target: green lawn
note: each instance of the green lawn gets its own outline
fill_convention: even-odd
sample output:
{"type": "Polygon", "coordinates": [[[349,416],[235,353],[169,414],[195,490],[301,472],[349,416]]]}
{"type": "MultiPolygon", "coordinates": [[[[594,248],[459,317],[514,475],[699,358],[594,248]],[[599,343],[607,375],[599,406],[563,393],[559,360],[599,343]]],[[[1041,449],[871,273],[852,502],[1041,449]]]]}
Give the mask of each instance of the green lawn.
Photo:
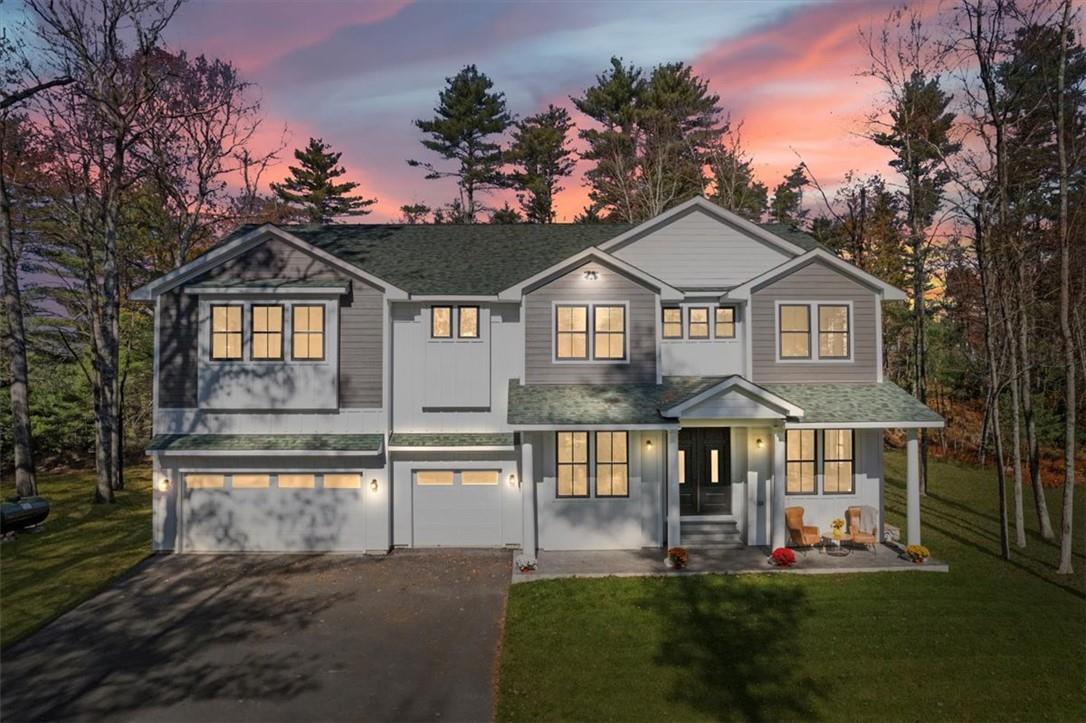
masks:
{"type": "MultiPolygon", "coordinates": [[[[51,502],[51,511],[42,532],[21,534],[13,541],[0,544],[0,645],[6,646],[91,596],[110,581],[151,553],[151,492],[150,469],[145,467],[126,470],[126,489],[117,493],[117,502],[112,505],[93,505],[94,475],[86,472],[39,476],[39,493],[51,502]]],[[[1,491],[5,499],[14,493],[13,483],[7,481],[1,491]]]]}
{"type": "MultiPolygon", "coordinates": [[[[922,503],[924,541],[934,555],[950,563],[950,574],[890,573],[820,576],[766,575],[540,581],[511,587],[500,679],[499,720],[699,720],[703,719],[970,720],[1020,719],[1081,720],[1086,712],[1086,557],[1081,543],[1075,552],[1076,575],[1070,580],[1053,574],[1059,550],[1030,531],[1028,548],[1008,563],[1000,560],[995,473],[963,465],[933,462],[930,494],[922,503]]],[[[886,516],[904,529],[904,456],[887,454],[886,516]]],[[[1086,489],[1076,493],[1076,523],[1086,530],[1086,489]]],[[[1058,527],[1059,490],[1051,490],[1047,500],[1058,527]]],[[[1031,497],[1027,497],[1027,518],[1034,529],[1031,497]]]]}

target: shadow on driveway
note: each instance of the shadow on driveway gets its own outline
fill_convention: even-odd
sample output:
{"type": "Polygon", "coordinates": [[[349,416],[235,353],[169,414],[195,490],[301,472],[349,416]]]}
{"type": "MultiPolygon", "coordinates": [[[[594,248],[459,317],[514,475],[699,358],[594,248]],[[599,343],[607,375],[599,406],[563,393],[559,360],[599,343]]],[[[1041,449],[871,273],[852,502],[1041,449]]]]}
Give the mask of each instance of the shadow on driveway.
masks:
{"type": "Polygon", "coordinates": [[[3,653],[0,716],[6,721],[77,718],[163,720],[486,720],[492,718],[494,670],[510,567],[509,552],[476,550],[411,550],[379,558],[333,555],[299,556],[158,556],[137,567],[133,573],[3,653]]]}

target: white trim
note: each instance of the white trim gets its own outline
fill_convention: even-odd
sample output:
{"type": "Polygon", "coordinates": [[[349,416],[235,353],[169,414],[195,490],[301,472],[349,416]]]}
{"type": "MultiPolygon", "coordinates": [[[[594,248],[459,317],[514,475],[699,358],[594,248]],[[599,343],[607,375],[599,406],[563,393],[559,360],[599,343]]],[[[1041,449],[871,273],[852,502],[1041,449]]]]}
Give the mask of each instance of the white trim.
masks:
{"type": "Polygon", "coordinates": [[[350,289],[347,285],[320,287],[305,287],[285,285],[273,285],[242,287],[225,286],[221,287],[185,287],[182,293],[194,295],[273,295],[285,297],[294,296],[337,296],[347,294],[350,289]]]}
{"type": "Polygon", "coordinates": [[[775,344],[775,363],[786,364],[844,364],[855,363],[854,355],[855,347],[854,321],[855,317],[853,302],[849,300],[774,300],[774,320],[773,324],[775,344]],[[847,357],[820,357],[818,311],[819,306],[847,306],[848,310],[847,328],[849,353],[847,357]],[[808,321],[808,335],[810,356],[803,358],[785,358],[781,356],[780,342],[781,338],[780,319],[780,306],[807,306],[809,310],[808,321]]]}
{"type": "Polygon", "coordinates": [[[753,236],[757,239],[795,256],[803,254],[804,249],[720,206],[710,201],[703,196],[697,196],[640,224],[634,228],[601,244],[600,248],[606,251],[625,244],[683,214],[692,209],[700,210],[753,236]]]}
{"type": "MultiPolygon", "coordinates": [[[[160,355],[161,344],[160,339],[161,305],[161,296],[154,299],[153,327],[153,342],[154,346],[153,353],[152,408],[152,437],[156,432],[157,412],[159,408],[160,355]]],[[[197,324],[197,332],[199,335],[199,318],[197,324]]],[[[197,339],[197,350],[199,346],[199,339],[197,339]]]]}
{"type": "Polygon", "coordinates": [[[547,280],[583,263],[587,260],[594,259],[602,264],[611,266],[615,271],[632,277],[648,287],[658,292],[668,301],[678,301],[685,297],[683,292],[636,267],[593,246],[563,260],[500,292],[499,299],[509,301],[516,300],[547,280]]]}
{"type": "Polygon", "coordinates": [[[627,365],[631,364],[630,353],[630,302],[626,300],[572,301],[559,300],[551,302],[551,331],[552,363],[560,365],[627,365]],[[595,311],[596,306],[612,307],[617,306],[624,306],[624,329],[623,333],[624,355],[622,359],[594,359],[595,311]],[[557,310],[558,306],[586,308],[586,358],[582,359],[571,358],[565,359],[557,357],[557,310]]]}
{"type": "Polygon", "coordinates": [[[315,246],[272,224],[265,224],[229,242],[216,247],[190,262],[135,290],[129,295],[132,300],[148,301],[219,264],[237,256],[272,237],[277,238],[331,265],[381,288],[390,297],[404,299],[408,298],[407,292],[315,246]]]}
{"type": "Polygon", "coordinates": [[[671,407],[659,410],[664,417],[679,417],[683,411],[725,391],[734,386],[738,387],[759,400],[781,409],[789,416],[802,417],[805,411],[800,407],[739,376],[735,375],[730,377],[687,399],[671,407]]]}
{"type": "Polygon", "coordinates": [[[882,299],[888,301],[902,301],[907,298],[904,292],[861,269],[820,248],[816,248],[775,267],[728,291],[722,295],[721,300],[729,299],[736,300],[749,299],[752,292],[799,267],[815,261],[822,261],[867,286],[877,293],[881,293],[882,299]]]}
{"type": "Polygon", "coordinates": [[[941,428],[945,426],[945,422],[923,422],[901,421],[873,422],[827,422],[815,423],[798,421],[794,422],[785,421],[785,429],[836,429],[840,428],[863,429],[908,429],[931,428],[941,428]]]}
{"type": "Polygon", "coordinates": [[[876,363],[877,383],[884,383],[884,370],[883,329],[881,303],[875,303],[875,310],[876,338],[876,363]]]}

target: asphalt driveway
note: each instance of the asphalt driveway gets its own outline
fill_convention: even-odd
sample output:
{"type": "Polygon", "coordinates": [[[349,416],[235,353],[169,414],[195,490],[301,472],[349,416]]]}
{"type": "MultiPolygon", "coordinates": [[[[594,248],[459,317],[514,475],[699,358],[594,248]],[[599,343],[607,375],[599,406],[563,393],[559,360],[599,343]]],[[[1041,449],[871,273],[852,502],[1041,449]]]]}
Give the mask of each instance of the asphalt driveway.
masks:
{"type": "Polygon", "coordinates": [[[150,559],[121,581],[4,652],[0,664],[0,718],[6,721],[71,719],[203,721],[412,720],[475,721],[493,718],[496,661],[511,560],[507,551],[396,551],[384,558],[345,556],[161,556],[150,559]]]}

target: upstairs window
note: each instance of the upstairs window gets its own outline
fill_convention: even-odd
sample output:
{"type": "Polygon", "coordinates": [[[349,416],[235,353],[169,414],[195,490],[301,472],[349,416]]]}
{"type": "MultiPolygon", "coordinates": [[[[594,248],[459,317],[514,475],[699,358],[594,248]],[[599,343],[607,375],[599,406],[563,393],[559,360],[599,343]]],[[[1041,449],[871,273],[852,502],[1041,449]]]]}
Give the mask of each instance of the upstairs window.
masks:
{"type": "Polygon", "coordinates": [[[556,358],[563,360],[586,360],[588,356],[588,336],[587,329],[588,307],[580,305],[558,305],[556,309],[556,358]]]}
{"type": "Polygon", "coordinates": [[[595,306],[593,310],[594,324],[593,355],[595,359],[614,360],[620,360],[625,358],[625,306],[595,306]]]}
{"type": "Polygon", "coordinates": [[[292,324],[292,357],[297,360],[324,360],[324,305],[295,305],[293,309],[292,324]]]}
{"type": "Polygon", "coordinates": [[[557,432],[557,489],[556,493],[558,497],[588,497],[588,432],[579,431],[575,432],[557,432]]]}
{"type": "Polygon", "coordinates": [[[251,358],[255,360],[281,360],[283,356],[283,307],[279,305],[252,305],[251,310],[251,319],[252,337],[251,358]]]}
{"type": "Polygon", "coordinates": [[[458,338],[479,338],[479,307],[475,306],[460,306],[458,309],[458,338]]]}
{"type": "Polygon", "coordinates": [[[683,334],[682,323],[682,310],[678,307],[666,307],[662,309],[662,336],[666,339],[673,339],[682,338],[683,334]]]}
{"type": "Polygon", "coordinates": [[[242,360],[242,307],[238,305],[211,305],[211,340],[210,359],[215,360],[242,360]]]}
{"type": "Polygon", "coordinates": [[[816,464],[815,431],[810,429],[787,430],[785,444],[786,470],[786,494],[815,494],[815,468],[816,464]]]}
{"type": "Polygon", "coordinates": [[[819,357],[823,359],[846,359],[850,357],[849,307],[845,305],[818,305],[819,331],[819,357]]]}
{"type": "Polygon", "coordinates": [[[705,339],[709,338],[709,311],[707,307],[692,307],[688,309],[688,338],[693,339],[705,339]]]}
{"type": "Polygon", "coordinates": [[[431,338],[452,338],[452,307],[448,306],[435,306],[431,308],[431,338]]]}
{"type": "Polygon", "coordinates": [[[807,359],[811,358],[810,339],[810,307],[804,304],[800,305],[781,304],[779,308],[779,343],[780,359],[807,359]]]}
{"type": "Polygon", "coordinates": [[[628,495],[628,435],[624,430],[614,432],[596,432],[596,497],[623,497],[628,495]]]}
{"type": "Polygon", "coordinates": [[[719,307],[715,309],[715,323],[714,336],[717,338],[735,338],[735,307],[719,307]]]}

